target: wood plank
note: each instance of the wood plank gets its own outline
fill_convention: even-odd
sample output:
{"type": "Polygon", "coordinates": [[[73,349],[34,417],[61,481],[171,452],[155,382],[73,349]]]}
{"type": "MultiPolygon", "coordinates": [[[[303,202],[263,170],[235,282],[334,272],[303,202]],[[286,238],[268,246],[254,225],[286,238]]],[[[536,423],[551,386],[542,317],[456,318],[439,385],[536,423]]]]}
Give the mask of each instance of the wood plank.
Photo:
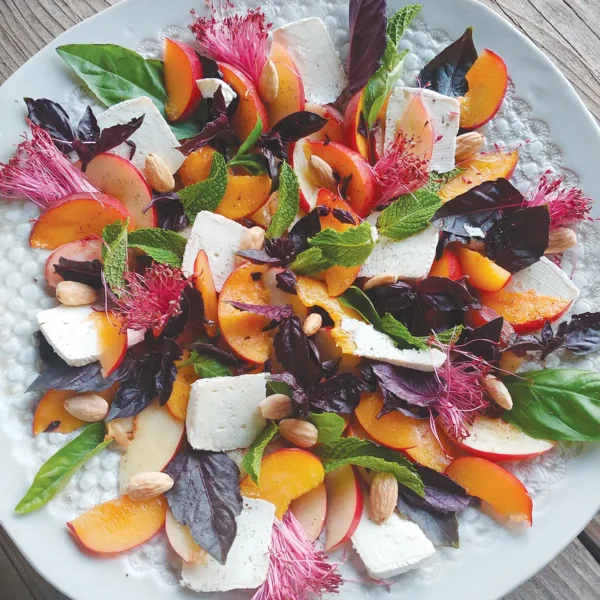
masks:
{"type": "Polygon", "coordinates": [[[600,512],[596,517],[580,535],[579,538],[584,545],[596,561],[600,563],[600,512]]]}

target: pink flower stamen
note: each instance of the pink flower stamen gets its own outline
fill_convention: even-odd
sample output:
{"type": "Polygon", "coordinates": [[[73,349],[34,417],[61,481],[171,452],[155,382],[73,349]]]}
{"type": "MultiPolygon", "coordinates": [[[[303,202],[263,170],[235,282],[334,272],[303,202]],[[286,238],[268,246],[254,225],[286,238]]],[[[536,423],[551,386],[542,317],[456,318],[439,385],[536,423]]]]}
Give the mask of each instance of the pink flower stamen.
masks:
{"type": "Polygon", "coordinates": [[[338,571],[339,563],[328,563],[323,553],[316,551],[300,524],[289,510],[281,521],[275,520],[270,549],[270,561],[267,579],[254,595],[251,600],[310,600],[323,597],[325,593],[336,593],[344,581],[338,571]]]}
{"type": "Polygon", "coordinates": [[[14,155],[7,165],[0,162],[0,197],[9,199],[26,198],[45,208],[60,199],[70,194],[86,192],[93,193],[98,193],[97,189],[89,182],[82,172],[75,167],[64,154],[56,148],[49,133],[35,125],[31,125],[31,138],[24,134],[24,141],[19,144],[14,155]]]}
{"type": "MultiPolygon", "coordinates": [[[[273,25],[267,22],[266,16],[260,8],[249,9],[245,15],[221,15],[213,3],[211,5],[212,13],[211,17],[199,17],[193,10],[192,13],[196,18],[190,29],[195,35],[203,53],[215,60],[224,62],[238,69],[251,79],[254,84],[258,85],[261,73],[267,61],[268,39],[268,32],[273,25]]],[[[226,9],[230,8],[231,4],[226,4],[226,9]]]]}

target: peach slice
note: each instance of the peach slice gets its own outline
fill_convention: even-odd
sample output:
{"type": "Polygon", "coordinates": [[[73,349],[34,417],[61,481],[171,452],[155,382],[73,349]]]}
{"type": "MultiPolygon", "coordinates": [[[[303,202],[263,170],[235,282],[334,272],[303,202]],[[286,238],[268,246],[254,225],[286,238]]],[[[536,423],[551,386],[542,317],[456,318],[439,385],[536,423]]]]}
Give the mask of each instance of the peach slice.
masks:
{"type": "Polygon", "coordinates": [[[347,465],[326,474],[325,481],[329,511],[326,522],[326,533],[325,550],[330,551],[338,548],[351,538],[359,524],[363,511],[363,491],[361,482],[357,472],[353,466],[347,465]]]}
{"type": "Polygon", "coordinates": [[[54,265],[58,264],[61,258],[83,262],[96,260],[102,260],[102,240],[95,237],[89,237],[62,245],[52,252],[48,258],[45,265],[44,275],[48,286],[54,289],[63,278],[54,270],[54,265]]]}
{"type": "Polygon", "coordinates": [[[367,139],[359,130],[362,118],[364,90],[360,90],[353,95],[348,104],[345,112],[343,125],[344,131],[345,141],[349,148],[357,152],[367,160],[370,154],[369,149],[369,144],[367,139]]]}
{"type": "Polygon", "coordinates": [[[276,505],[276,516],[281,519],[292,501],[304,495],[322,483],[324,479],[324,469],[319,459],[311,453],[301,449],[282,449],[262,459],[261,465],[259,485],[255,484],[247,475],[240,484],[240,492],[247,497],[260,498],[276,505]]]}
{"type": "MultiPolygon", "coordinates": [[[[269,199],[271,187],[271,181],[268,175],[264,173],[259,175],[235,174],[230,170],[228,174],[228,180],[225,193],[215,212],[233,220],[239,220],[257,211],[266,204],[269,199]]],[[[186,159],[179,171],[182,183],[187,186],[206,180],[209,176],[215,150],[207,146],[190,154],[186,159]]]]}
{"type": "MultiPolygon", "coordinates": [[[[31,231],[29,240],[32,247],[54,250],[62,245],[92,236],[101,237],[105,226],[119,220],[124,221],[131,216],[129,210],[117,200],[105,194],[80,193],[68,196],[56,202],[46,209],[35,223],[31,231]]],[[[130,222],[130,230],[134,226],[130,222]]]]}
{"type": "Polygon", "coordinates": [[[510,179],[517,165],[519,158],[518,150],[505,151],[499,149],[491,152],[481,153],[457,166],[465,170],[446,184],[438,194],[443,201],[448,201],[462,194],[486,181],[493,181],[499,178],[510,179]]]}
{"type": "Polygon", "coordinates": [[[313,104],[306,104],[305,110],[319,115],[327,119],[327,124],[320,130],[306,138],[312,141],[318,141],[325,142],[327,140],[344,144],[345,140],[343,125],[344,119],[342,115],[333,107],[329,105],[322,106],[313,104]]]}
{"type": "Polygon", "coordinates": [[[197,86],[196,81],[203,78],[203,71],[202,64],[195,51],[187,44],[166,38],[164,49],[164,74],[168,100],[165,107],[167,118],[171,121],[180,121],[189,118],[196,110],[202,98],[201,94],[197,86]]]}
{"type": "Polygon", "coordinates": [[[515,523],[526,522],[530,527],[532,523],[532,500],[524,485],[511,473],[493,462],[478,457],[461,457],[454,460],[446,471],[447,475],[466,490],[468,494],[479,498],[486,502],[495,510],[498,515],[515,523]]]}
{"type": "Polygon", "coordinates": [[[207,557],[207,553],[194,540],[188,527],[178,522],[173,515],[171,510],[167,508],[165,524],[165,529],[169,542],[174,550],[185,562],[202,563],[207,557]]]}
{"type": "Polygon", "coordinates": [[[487,292],[496,292],[502,289],[508,282],[512,274],[481,254],[461,246],[458,249],[458,256],[464,275],[469,276],[469,283],[478,289],[487,292]]]}
{"type": "Polygon", "coordinates": [[[279,82],[279,93],[274,101],[266,103],[269,123],[272,127],[282,119],[282,118],[291,114],[305,109],[305,95],[303,83],[295,64],[286,48],[280,44],[272,42],[269,58],[274,64],[277,71],[279,82]]]}
{"type": "Polygon", "coordinates": [[[258,91],[250,79],[239,70],[231,66],[224,63],[218,63],[220,71],[223,75],[223,80],[237,93],[239,100],[239,105],[232,119],[233,126],[236,134],[240,141],[244,141],[248,136],[256,125],[259,117],[263,125],[263,131],[268,131],[269,127],[269,123],[266,108],[259,98],[258,91]]]}
{"type": "MultiPolygon", "coordinates": [[[[489,322],[501,317],[496,311],[488,307],[483,306],[482,308],[476,309],[472,308],[467,310],[465,317],[465,325],[466,325],[475,329],[484,325],[489,322]]],[[[505,319],[503,323],[500,339],[500,343],[501,347],[505,347],[509,345],[515,333],[515,331],[511,324],[505,319]]]]}
{"type": "Polygon", "coordinates": [[[146,227],[157,227],[157,213],[155,207],[151,207],[144,213],[152,201],[152,190],[139,170],[128,160],[115,154],[104,153],[98,155],[91,160],[87,167],[86,174],[91,183],[102,192],[120,201],[130,212],[133,226],[137,228],[146,227]]]}
{"type": "Polygon", "coordinates": [[[435,260],[430,271],[429,276],[442,277],[448,278],[454,280],[460,279],[464,275],[455,247],[447,246],[440,258],[435,260]]]}
{"type": "Polygon", "coordinates": [[[150,500],[135,502],[125,496],[97,506],[66,524],[84,547],[90,551],[102,554],[114,554],[126,551],[136,547],[152,538],[165,524],[167,506],[167,502],[164,497],[160,496],[150,500]]]}
{"type": "Polygon", "coordinates": [[[387,414],[378,419],[377,417],[383,408],[383,399],[379,393],[367,393],[362,395],[359,405],[355,411],[355,415],[361,425],[371,437],[383,445],[395,449],[404,449],[417,446],[421,440],[419,428],[420,421],[406,416],[396,411],[387,414]]]}
{"type": "Polygon", "coordinates": [[[317,487],[291,502],[290,509],[303,528],[310,541],[313,542],[319,537],[325,525],[325,521],[327,514],[327,496],[325,483],[321,483],[317,487]]]}
{"type": "Polygon", "coordinates": [[[484,49],[467,74],[466,78],[469,84],[469,89],[466,95],[461,98],[460,124],[461,128],[470,130],[482,127],[494,117],[502,105],[508,86],[508,75],[506,65],[502,58],[488,49],[484,49]]]}
{"type": "Polygon", "coordinates": [[[194,265],[194,286],[200,293],[202,297],[204,312],[205,327],[207,334],[211,337],[216,337],[218,330],[218,302],[216,290],[207,254],[204,250],[200,250],[196,258],[194,265]]]}
{"type": "Polygon", "coordinates": [[[360,423],[354,414],[351,420],[350,424],[347,431],[347,437],[354,437],[365,440],[368,440],[372,442],[377,443],[377,441],[371,436],[368,433],[360,423]]]}
{"type": "Polygon", "coordinates": [[[189,401],[191,386],[198,378],[193,365],[189,364],[181,367],[181,363],[188,359],[190,355],[189,351],[185,350],[181,361],[175,363],[177,367],[177,375],[173,385],[173,390],[166,405],[172,416],[181,421],[184,422],[186,418],[189,401]]]}
{"type": "Polygon", "coordinates": [[[404,452],[411,460],[423,466],[428,467],[438,472],[443,473],[451,462],[451,458],[447,454],[435,435],[428,420],[421,420],[417,425],[419,430],[420,440],[417,445],[411,448],[407,448],[404,452]]]}
{"type": "Polygon", "coordinates": [[[264,280],[268,267],[246,264],[235,270],[225,282],[220,294],[218,305],[218,321],[221,332],[226,342],[236,354],[245,360],[258,364],[264,363],[269,357],[271,342],[271,336],[262,330],[268,322],[266,318],[260,315],[235,309],[229,302],[235,301],[258,305],[267,305],[269,301],[269,293],[264,280]]]}
{"type": "Polygon", "coordinates": [[[276,306],[292,305],[294,314],[303,322],[308,315],[308,309],[301,301],[297,295],[287,293],[277,287],[276,275],[286,269],[278,267],[273,267],[268,270],[264,277],[264,282],[269,293],[269,304],[276,306]]]}
{"type": "Polygon", "coordinates": [[[435,137],[434,122],[421,96],[415,95],[398,121],[398,131],[405,139],[411,143],[408,153],[428,163],[431,159],[435,142],[435,137]]]}
{"type": "Polygon", "coordinates": [[[92,320],[97,328],[100,347],[99,360],[103,377],[108,377],[124,360],[128,345],[128,338],[127,333],[122,331],[122,323],[113,313],[106,311],[98,311],[92,313],[88,318],[92,320]]]}

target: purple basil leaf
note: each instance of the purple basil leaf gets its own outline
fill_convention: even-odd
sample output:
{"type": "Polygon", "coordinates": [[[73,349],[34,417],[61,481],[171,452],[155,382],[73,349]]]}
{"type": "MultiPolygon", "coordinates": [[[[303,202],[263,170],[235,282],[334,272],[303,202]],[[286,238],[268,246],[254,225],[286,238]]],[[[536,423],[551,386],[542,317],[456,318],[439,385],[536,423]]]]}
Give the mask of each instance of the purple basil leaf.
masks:
{"type": "Polygon", "coordinates": [[[95,143],[100,136],[101,132],[96,118],[91,107],[88,106],[77,127],[77,138],[84,143],[95,143]]]}
{"type": "Polygon", "coordinates": [[[328,123],[327,119],[315,113],[308,111],[299,111],[284,117],[273,126],[271,132],[279,135],[282,143],[286,145],[313,134],[321,130],[328,123]]]}
{"type": "Polygon", "coordinates": [[[300,415],[305,418],[309,415],[310,411],[309,406],[309,398],[304,387],[301,383],[295,376],[288,372],[289,373],[273,374],[269,375],[269,379],[273,381],[284,383],[292,390],[292,399],[296,406],[300,415]]]}
{"type": "Polygon", "coordinates": [[[288,304],[283,306],[265,305],[257,305],[233,301],[228,301],[228,304],[241,311],[249,312],[263,316],[271,320],[271,323],[263,330],[267,331],[273,329],[281,324],[282,321],[292,316],[293,312],[292,306],[288,304]]]}
{"type": "Polygon", "coordinates": [[[386,11],[387,7],[385,0],[350,0],[349,9],[349,21],[350,43],[348,62],[349,91],[353,92],[363,87],[381,65],[381,61],[387,45],[387,37],[386,33],[387,23],[386,11]]]}
{"type": "Polygon", "coordinates": [[[498,265],[512,273],[518,272],[538,262],[545,252],[549,243],[550,217],[548,205],[524,208],[507,214],[494,224],[487,232],[485,238],[485,255],[498,265]]]}
{"type": "Polygon", "coordinates": [[[200,354],[210,356],[219,360],[223,363],[229,366],[240,366],[241,360],[232,353],[211,343],[203,342],[196,342],[194,343],[186,344],[184,348],[191,350],[195,350],[200,354]]]}
{"type": "Polygon", "coordinates": [[[377,286],[367,291],[367,296],[370,298],[379,314],[392,313],[396,311],[405,309],[412,305],[417,299],[418,295],[408,283],[399,282],[398,283],[384,286],[377,286]]]}
{"type": "Polygon", "coordinates": [[[232,135],[232,130],[228,115],[226,113],[222,113],[215,119],[206,124],[202,131],[182,144],[180,148],[181,152],[186,156],[199,149],[207,145],[217,138],[226,135],[232,135]]]}
{"type": "Polygon", "coordinates": [[[478,300],[474,294],[469,288],[467,283],[463,280],[454,281],[450,279],[442,277],[429,277],[417,284],[416,288],[420,295],[420,299],[428,306],[441,311],[462,310],[478,304],[478,300]]]}
{"type": "Polygon", "coordinates": [[[343,209],[335,208],[332,211],[332,216],[342,223],[347,224],[355,225],[357,224],[356,220],[352,214],[348,211],[343,209]]]}
{"type": "Polygon", "coordinates": [[[353,374],[348,372],[336,375],[317,385],[310,391],[310,404],[311,410],[316,410],[322,412],[329,412],[351,414],[358,405],[360,400],[361,393],[367,390],[366,384],[353,374]]]}
{"type": "Polygon", "coordinates": [[[102,272],[102,264],[100,260],[96,259],[89,261],[81,261],[71,260],[60,256],[59,263],[54,265],[54,271],[66,281],[72,281],[84,284],[99,290],[103,289],[102,272]]]}
{"type": "Polygon", "coordinates": [[[94,156],[106,152],[115,148],[127,140],[140,128],[144,121],[145,115],[131,119],[127,124],[120,124],[106,128],[102,130],[94,148],[94,156]]]}
{"type": "Polygon", "coordinates": [[[129,147],[129,161],[133,160],[134,157],[137,150],[137,146],[133,141],[129,140],[125,140],[125,144],[129,147]]]}
{"type": "Polygon", "coordinates": [[[297,254],[309,248],[308,239],[318,234],[321,230],[321,226],[318,209],[314,209],[306,215],[297,221],[290,231],[288,237],[293,241],[297,254]]]}
{"type": "Polygon", "coordinates": [[[236,256],[239,256],[246,259],[255,264],[263,265],[267,264],[273,266],[278,266],[282,264],[281,259],[272,257],[263,250],[245,250],[236,252],[236,256]]]}
{"type": "MultiPolygon", "coordinates": [[[[461,350],[475,356],[480,357],[489,362],[493,362],[499,360],[501,353],[499,343],[504,325],[504,321],[503,317],[499,317],[481,326],[474,329],[465,329],[462,333],[458,343],[461,350]]],[[[460,354],[456,360],[470,360],[469,357],[461,357],[460,354]]]]}
{"type": "Polygon", "coordinates": [[[219,79],[223,79],[223,75],[219,68],[218,64],[215,60],[197,53],[197,55],[202,65],[202,77],[205,78],[219,79]]]}
{"type": "Polygon", "coordinates": [[[274,337],[274,348],[277,359],[285,369],[296,377],[300,382],[305,382],[309,376],[309,367],[311,360],[309,346],[306,335],[304,334],[300,320],[296,316],[292,316],[282,322],[277,333],[274,337]]]}
{"type": "Polygon", "coordinates": [[[432,509],[444,512],[458,512],[466,510],[474,501],[474,498],[468,495],[464,489],[447,476],[432,469],[424,466],[416,465],[416,469],[424,484],[425,488],[425,495],[424,499],[432,509]]]}
{"type": "Polygon", "coordinates": [[[297,293],[296,289],[297,281],[295,274],[289,269],[285,269],[285,270],[277,273],[275,278],[276,280],[276,287],[286,293],[296,295],[297,293]]]}
{"type": "Polygon", "coordinates": [[[154,399],[155,384],[148,386],[141,383],[131,381],[122,383],[119,387],[112,403],[106,419],[107,422],[117,418],[124,418],[136,416],[146,408],[154,399]]]}
{"type": "Polygon", "coordinates": [[[177,375],[177,368],[174,362],[182,358],[182,350],[178,343],[173,339],[166,337],[164,339],[162,354],[159,368],[155,376],[155,383],[160,405],[164,405],[169,399],[173,390],[173,385],[177,375]]]}
{"type": "Polygon", "coordinates": [[[421,70],[419,80],[421,87],[428,88],[447,96],[455,97],[464,96],[469,88],[466,75],[478,57],[472,36],[473,32],[472,28],[468,28],[462,37],[446,48],[421,70]]]}
{"type": "Polygon", "coordinates": [[[322,377],[327,380],[334,376],[338,369],[342,360],[341,356],[337,358],[324,361],[321,364],[322,377]]]}
{"type": "Polygon", "coordinates": [[[510,351],[518,354],[522,354],[529,351],[543,351],[545,348],[544,344],[539,341],[535,336],[525,336],[518,338],[509,346],[504,350],[505,352],[510,351]]]}
{"type": "Polygon", "coordinates": [[[266,238],[264,247],[265,251],[268,255],[281,261],[281,264],[289,264],[295,259],[298,253],[293,239],[289,237],[280,237],[278,238],[270,239],[266,238]]]}
{"type": "Polygon", "coordinates": [[[595,313],[587,312],[573,316],[562,334],[565,338],[564,347],[577,355],[583,355],[597,351],[600,347],[600,313],[595,313]]]}
{"type": "Polygon", "coordinates": [[[66,153],[71,151],[71,145],[75,138],[75,134],[68,115],[61,105],[50,100],[44,98],[36,100],[29,98],[24,98],[28,111],[28,119],[35,125],[40,127],[49,133],[56,147],[62,152],[66,153]]]}
{"type": "Polygon", "coordinates": [[[174,479],[174,485],[165,495],[173,515],[178,522],[189,527],[192,536],[196,542],[221,564],[225,564],[228,554],[235,539],[237,531],[236,517],[241,513],[243,506],[239,485],[239,471],[234,461],[224,453],[203,452],[189,449],[175,457],[164,471],[174,479]]]}
{"type": "Polygon", "coordinates": [[[155,194],[151,203],[144,209],[144,213],[154,207],[157,213],[158,227],[165,230],[170,230],[178,232],[184,229],[189,225],[189,221],[186,215],[179,195],[175,192],[161,194],[155,194]]]}
{"type": "MultiPolygon", "coordinates": [[[[554,339],[554,334],[551,323],[547,320],[544,325],[541,332],[541,340],[543,344],[548,344],[554,339]]],[[[562,332],[559,325],[559,330],[561,334],[564,333],[564,328],[562,332]]],[[[560,325],[565,325],[564,323],[560,325]]]]}

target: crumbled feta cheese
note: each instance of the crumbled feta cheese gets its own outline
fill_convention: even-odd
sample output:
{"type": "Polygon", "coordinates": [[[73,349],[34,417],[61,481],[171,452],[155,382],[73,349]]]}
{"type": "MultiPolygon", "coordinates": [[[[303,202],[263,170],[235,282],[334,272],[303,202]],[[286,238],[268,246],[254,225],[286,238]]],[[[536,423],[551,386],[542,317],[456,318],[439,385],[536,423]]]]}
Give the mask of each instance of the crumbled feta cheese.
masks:
{"type": "Polygon", "coordinates": [[[216,91],[220,87],[222,91],[226,106],[230,105],[237,95],[235,91],[226,83],[223,80],[215,78],[204,78],[196,81],[197,86],[204,98],[213,98],[216,91]]]}

